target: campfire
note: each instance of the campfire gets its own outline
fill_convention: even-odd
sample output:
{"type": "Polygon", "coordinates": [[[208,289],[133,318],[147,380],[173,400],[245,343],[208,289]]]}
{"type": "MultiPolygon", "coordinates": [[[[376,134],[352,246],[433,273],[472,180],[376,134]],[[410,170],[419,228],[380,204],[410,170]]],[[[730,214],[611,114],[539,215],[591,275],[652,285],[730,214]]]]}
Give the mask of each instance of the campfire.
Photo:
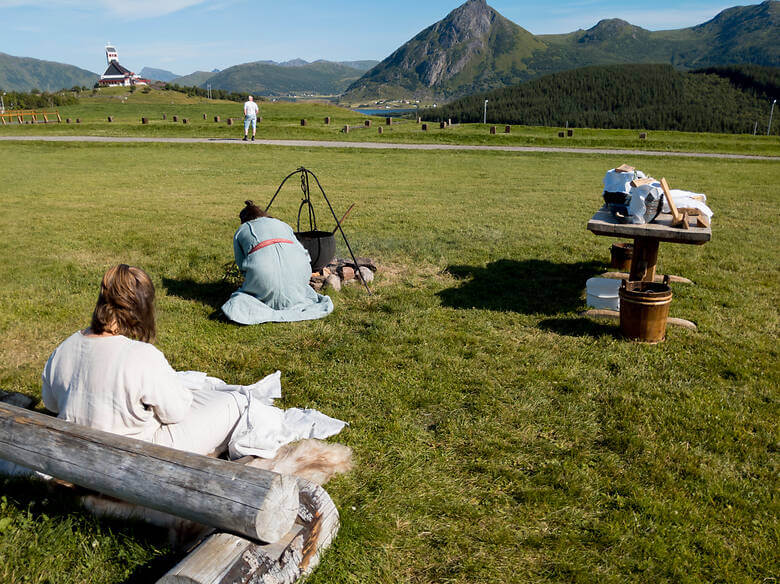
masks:
{"type": "Polygon", "coordinates": [[[358,257],[354,261],[337,258],[318,270],[312,272],[310,284],[315,291],[320,291],[327,287],[338,292],[345,284],[364,282],[369,284],[374,278],[374,274],[377,270],[376,264],[370,258],[358,257]]]}

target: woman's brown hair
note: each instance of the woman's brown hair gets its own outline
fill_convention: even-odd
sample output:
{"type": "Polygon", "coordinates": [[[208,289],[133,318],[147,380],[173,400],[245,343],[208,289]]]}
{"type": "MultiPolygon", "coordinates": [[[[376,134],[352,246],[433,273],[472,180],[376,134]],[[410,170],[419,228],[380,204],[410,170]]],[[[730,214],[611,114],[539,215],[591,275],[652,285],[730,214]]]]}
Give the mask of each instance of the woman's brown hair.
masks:
{"type": "Polygon", "coordinates": [[[245,203],[245,207],[240,211],[239,216],[240,220],[242,224],[255,219],[263,217],[270,217],[270,215],[256,205],[254,204],[252,200],[247,200],[245,203]]]}
{"type": "Polygon", "coordinates": [[[142,269],[123,264],[108,269],[102,280],[100,292],[91,322],[91,333],[96,334],[110,333],[124,336],[144,342],[153,343],[156,337],[156,329],[154,309],[155,290],[151,279],[142,269]]]}

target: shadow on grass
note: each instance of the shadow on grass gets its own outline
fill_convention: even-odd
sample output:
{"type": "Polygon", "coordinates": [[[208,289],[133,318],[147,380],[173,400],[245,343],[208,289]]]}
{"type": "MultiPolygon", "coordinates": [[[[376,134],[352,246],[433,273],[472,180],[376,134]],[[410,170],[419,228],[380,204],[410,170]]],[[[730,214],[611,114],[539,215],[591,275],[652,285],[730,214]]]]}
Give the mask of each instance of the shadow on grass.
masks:
{"type": "Polygon", "coordinates": [[[197,282],[191,279],[179,280],[164,277],[162,280],[168,295],[188,300],[192,300],[200,302],[205,305],[214,308],[215,312],[211,314],[209,318],[214,319],[219,319],[221,314],[220,308],[224,303],[236,289],[236,286],[229,282],[220,280],[213,282],[197,282]]]}
{"type": "Polygon", "coordinates": [[[498,311],[509,311],[527,314],[553,315],[574,311],[582,306],[582,294],[587,279],[603,272],[604,265],[599,262],[557,263],[545,260],[510,260],[502,259],[481,267],[454,265],[448,266],[447,271],[463,283],[456,287],[437,292],[444,306],[462,309],[474,308],[498,311]]]}
{"type": "Polygon", "coordinates": [[[595,321],[585,317],[579,318],[552,318],[543,320],[539,322],[539,328],[558,334],[567,336],[578,337],[588,336],[592,337],[611,336],[617,339],[624,339],[616,320],[611,322],[602,320],[595,321]]]}
{"type": "Polygon", "coordinates": [[[132,539],[138,546],[161,549],[163,553],[143,564],[137,566],[123,584],[145,584],[149,582],[155,582],[184,557],[186,552],[170,548],[168,544],[168,535],[166,530],[143,522],[94,517],[81,506],[80,497],[89,492],[85,489],[67,487],[51,482],[23,477],[7,477],[0,475],[0,492],[15,506],[26,509],[26,519],[30,524],[31,529],[39,527],[39,521],[44,518],[44,529],[48,529],[46,522],[52,518],[71,519],[77,531],[83,535],[96,528],[92,527],[93,522],[107,528],[120,539],[125,538],[132,539]]]}

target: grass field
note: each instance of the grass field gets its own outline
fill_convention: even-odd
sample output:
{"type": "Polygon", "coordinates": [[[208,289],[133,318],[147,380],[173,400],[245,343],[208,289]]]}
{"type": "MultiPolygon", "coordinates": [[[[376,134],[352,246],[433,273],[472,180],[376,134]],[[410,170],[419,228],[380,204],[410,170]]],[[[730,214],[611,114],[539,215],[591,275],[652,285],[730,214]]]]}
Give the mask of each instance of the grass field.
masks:
{"type": "MultiPolygon", "coordinates": [[[[568,147],[728,153],[780,156],[780,141],[777,137],[652,131],[647,133],[647,139],[639,140],[639,130],[615,130],[573,129],[573,137],[558,138],[561,128],[513,126],[509,134],[504,133],[504,126],[498,126],[496,135],[489,134],[490,124],[462,124],[440,129],[439,124],[429,123],[427,132],[413,120],[397,118],[391,126],[386,126],[384,118],[365,116],[347,109],[319,103],[260,102],[262,120],[257,131],[258,138],[385,142],[568,147]],[[342,131],[345,125],[350,125],[351,131],[347,134],[342,131]],[[366,119],[372,122],[370,129],[364,126],[366,119]],[[325,117],[332,118],[329,126],[324,123],[325,117]],[[383,126],[383,134],[378,134],[378,126],[383,126]],[[301,126],[302,118],[307,120],[307,126],[301,126]]],[[[239,139],[243,135],[241,103],[191,98],[176,91],[155,91],[145,95],[141,90],[132,93],[120,88],[102,89],[96,96],[82,98],[79,105],[59,108],[63,123],[0,126],[0,135],[50,135],[67,134],[109,136],[202,137],[239,139]],[[236,125],[227,126],[228,117],[236,118],[236,125]],[[140,122],[143,116],[150,120],[146,126],[140,122]],[[220,123],[214,123],[215,115],[220,117],[220,123]],[[73,123],[64,123],[69,117],[73,123]],[[115,121],[107,122],[110,115],[115,121]]]]}
{"type": "MultiPolygon", "coordinates": [[[[600,155],[331,150],[223,145],[0,143],[3,163],[0,280],[0,388],[39,397],[42,365],[57,344],[88,321],[103,271],[119,261],[139,265],[151,273],[158,290],[159,347],[175,368],[203,370],[233,383],[246,383],[280,368],[285,406],[313,407],[351,423],[337,439],[355,449],[356,469],[327,486],[341,513],[342,529],[310,583],[769,582],[778,579],[778,353],[780,166],[775,162],[640,157],[621,159],[600,155]],[[231,290],[220,281],[243,200],[268,201],[283,177],[302,164],[316,172],[338,213],[357,203],[344,228],[357,254],[371,257],[381,266],[371,297],[357,286],[332,294],[336,309],[326,320],[239,328],[212,317],[231,290]],[[579,317],[585,280],[607,269],[611,239],[593,236],[584,226],[599,205],[603,172],[625,161],[678,187],[706,193],[715,212],[712,241],[704,246],[661,244],[660,270],[692,278],[696,285],[675,284],[671,315],[696,321],[699,333],[671,327],[666,342],[652,346],[622,341],[615,323],[596,323],[579,317]]],[[[65,495],[53,495],[34,482],[0,480],[0,582],[152,582],[177,560],[160,535],[143,527],[93,519],[65,495]]],[[[291,223],[301,197],[294,187],[282,193],[271,211],[291,223]]],[[[333,226],[318,207],[321,226],[333,226]]]]}

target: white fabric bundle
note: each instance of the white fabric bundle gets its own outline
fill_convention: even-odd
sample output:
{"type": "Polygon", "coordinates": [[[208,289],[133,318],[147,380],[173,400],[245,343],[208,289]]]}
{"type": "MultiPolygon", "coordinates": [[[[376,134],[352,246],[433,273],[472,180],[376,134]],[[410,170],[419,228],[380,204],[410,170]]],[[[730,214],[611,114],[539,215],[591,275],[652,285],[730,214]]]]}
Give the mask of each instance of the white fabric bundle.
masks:
{"type": "Polygon", "coordinates": [[[606,174],[604,178],[604,191],[630,194],[630,182],[638,178],[644,178],[645,174],[641,170],[636,170],[629,172],[620,172],[615,169],[611,169],[606,174]]]}
{"type": "Polygon", "coordinates": [[[267,376],[254,384],[245,386],[227,384],[218,378],[210,377],[201,372],[189,371],[178,373],[184,384],[194,390],[200,389],[235,392],[243,397],[247,405],[232,434],[228,446],[230,458],[235,459],[249,455],[267,458],[272,458],[280,447],[291,442],[307,438],[323,439],[339,433],[347,423],[328,416],[316,410],[294,408],[283,410],[273,406],[273,400],[281,397],[280,370],[267,376]]]}
{"type": "MultiPolygon", "coordinates": [[[[669,191],[677,208],[695,208],[701,210],[710,220],[714,213],[706,204],[706,195],[701,193],[695,193],[683,190],[673,189],[669,191]]],[[[669,205],[664,197],[663,206],[663,213],[672,213],[669,205]]]]}

